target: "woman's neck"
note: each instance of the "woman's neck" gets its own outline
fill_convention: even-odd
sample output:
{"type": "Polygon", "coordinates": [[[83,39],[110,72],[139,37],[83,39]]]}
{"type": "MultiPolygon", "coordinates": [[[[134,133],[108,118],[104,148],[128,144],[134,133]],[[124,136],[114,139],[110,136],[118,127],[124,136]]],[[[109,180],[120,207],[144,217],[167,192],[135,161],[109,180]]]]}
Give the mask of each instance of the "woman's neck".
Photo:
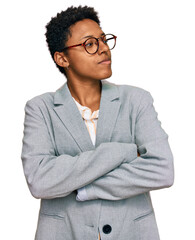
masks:
{"type": "Polygon", "coordinates": [[[78,82],[69,81],[68,79],[67,83],[69,90],[73,98],[83,106],[85,106],[89,107],[92,111],[92,112],[99,109],[100,104],[101,94],[102,84],[100,80],[96,80],[88,82],[78,82]]]}

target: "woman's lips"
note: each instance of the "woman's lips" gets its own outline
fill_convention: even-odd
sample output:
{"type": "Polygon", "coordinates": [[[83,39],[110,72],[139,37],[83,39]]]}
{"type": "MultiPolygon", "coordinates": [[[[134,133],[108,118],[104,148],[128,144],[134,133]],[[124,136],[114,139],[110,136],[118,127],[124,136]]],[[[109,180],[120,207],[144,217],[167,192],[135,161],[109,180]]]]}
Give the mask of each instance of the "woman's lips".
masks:
{"type": "Polygon", "coordinates": [[[98,63],[101,64],[107,65],[111,64],[111,60],[104,60],[98,63]]]}

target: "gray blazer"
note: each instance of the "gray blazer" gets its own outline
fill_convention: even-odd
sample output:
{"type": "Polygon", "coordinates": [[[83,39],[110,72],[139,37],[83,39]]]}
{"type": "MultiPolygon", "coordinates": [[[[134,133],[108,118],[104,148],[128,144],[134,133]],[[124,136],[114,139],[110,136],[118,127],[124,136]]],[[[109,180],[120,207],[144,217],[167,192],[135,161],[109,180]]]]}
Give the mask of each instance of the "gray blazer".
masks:
{"type": "Polygon", "coordinates": [[[24,171],[29,188],[33,196],[41,199],[41,203],[38,223],[35,240],[96,240],[99,228],[102,240],[158,240],[159,236],[149,191],[169,187],[173,184],[174,173],[173,168],[173,158],[168,141],[168,136],[162,128],[153,105],[153,100],[150,93],[140,88],[127,85],[117,85],[103,79],[100,105],[99,118],[97,124],[96,143],[94,147],[85,124],[67,86],[67,82],[54,93],[46,93],[36,97],[27,102],[25,109],[25,115],[22,159],[24,171]],[[89,200],[82,202],[76,200],[77,189],[85,186],[89,200]]]}

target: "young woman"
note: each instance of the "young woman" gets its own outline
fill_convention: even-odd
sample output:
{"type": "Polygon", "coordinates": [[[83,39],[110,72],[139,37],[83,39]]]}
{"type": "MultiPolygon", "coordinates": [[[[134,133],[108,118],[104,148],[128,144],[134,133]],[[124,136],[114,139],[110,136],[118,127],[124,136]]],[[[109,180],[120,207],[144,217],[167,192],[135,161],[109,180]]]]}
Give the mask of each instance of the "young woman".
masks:
{"type": "Polygon", "coordinates": [[[41,199],[41,204],[35,240],[94,240],[98,239],[137,240],[158,240],[159,236],[150,196],[151,190],[169,187],[173,184],[173,159],[168,140],[168,136],[162,128],[153,105],[153,100],[149,92],[142,89],[128,85],[117,85],[106,80],[112,75],[111,64],[111,51],[115,46],[117,37],[113,34],[106,33],[101,29],[99,19],[93,7],[71,7],[60,13],[47,24],[46,38],[51,55],[60,71],[65,75],[67,80],[63,86],[55,92],[42,94],[28,101],[25,108],[25,117],[22,156],[24,171],[28,185],[33,196],[41,199]]]}

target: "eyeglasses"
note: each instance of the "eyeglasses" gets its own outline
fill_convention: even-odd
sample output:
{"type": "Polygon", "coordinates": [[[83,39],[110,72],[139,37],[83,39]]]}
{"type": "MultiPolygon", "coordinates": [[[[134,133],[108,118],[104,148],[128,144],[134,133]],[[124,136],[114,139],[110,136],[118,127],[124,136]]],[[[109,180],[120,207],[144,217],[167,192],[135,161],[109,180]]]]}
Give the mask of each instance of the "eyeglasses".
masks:
{"type": "Polygon", "coordinates": [[[70,46],[66,47],[61,51],[63,51],[67,49],[79,46],[83,46],[88,54],[94,54],[98,51],[99,47],[99,39],[101,39],[104,44],[111,50],[115,47],[116,43],[116,36],[112,34],[106,34],[98,38],[92,37],[89,38],[83,42],[83,43],[70,46]]]}

